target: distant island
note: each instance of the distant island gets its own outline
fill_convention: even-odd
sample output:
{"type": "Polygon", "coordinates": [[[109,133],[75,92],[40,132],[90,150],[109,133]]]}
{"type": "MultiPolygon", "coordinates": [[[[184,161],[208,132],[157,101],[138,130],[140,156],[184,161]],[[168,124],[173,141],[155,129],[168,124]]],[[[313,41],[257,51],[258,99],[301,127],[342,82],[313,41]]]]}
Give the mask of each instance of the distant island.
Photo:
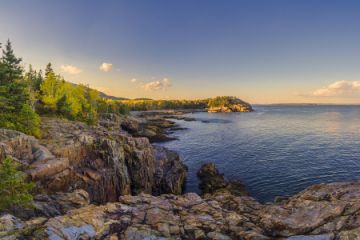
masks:
{"type": "Polygon", "coordinates": [[[225,96],[221,97],[217,97],[209,100],[208,104],[209,108],[208,107],[208,112],[251,112],[253,111],[252,106],[248,103],[241,100],[235,97],[230,97],[225,96]]]}

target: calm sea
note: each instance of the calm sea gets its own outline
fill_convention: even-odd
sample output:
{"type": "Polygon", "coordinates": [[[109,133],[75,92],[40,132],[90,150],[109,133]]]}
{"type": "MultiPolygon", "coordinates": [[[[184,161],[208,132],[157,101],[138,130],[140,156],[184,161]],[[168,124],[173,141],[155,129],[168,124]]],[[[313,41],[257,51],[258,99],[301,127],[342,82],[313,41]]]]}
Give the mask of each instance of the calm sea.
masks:
{"type": "Polygon", "coordinates": [[[191,122],[177,121],[180,125],[189,129],[174,133],[180,140],[164,143],[163,145],[180,153],[185,163],[189,168],[187,187],[187,192],[198,192],[198,180],[196,176],[196,172],[204,162],[214,162],[227,179],[238,180],[245,184],[252,196],[263,202],[273,201],[276,196],[288,196],[298,192],[316,183],[353,180],[360,179],[360,106],[274,106],[255,106],[255,113],[197,113],[188,115],[201,121],[191,122]]]}

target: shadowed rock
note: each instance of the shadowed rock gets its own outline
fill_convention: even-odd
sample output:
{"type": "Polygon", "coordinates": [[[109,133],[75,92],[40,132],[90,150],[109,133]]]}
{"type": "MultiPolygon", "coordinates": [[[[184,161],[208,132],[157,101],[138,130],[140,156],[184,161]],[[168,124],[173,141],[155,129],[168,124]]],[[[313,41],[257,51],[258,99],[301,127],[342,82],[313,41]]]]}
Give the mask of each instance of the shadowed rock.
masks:
{"type": "Polygon", "coordinates": [[[234,181],[230,182],[225,180],[224,175],[219,172],[214,163],[206,163],[205,165],[204,163],[198,172],[197,175],[199,177],[200,181],[199,187],[202,192],[202,194],[213,194],[220,191],[230,191],[231,194],[238,195],[247,195],[247,193],[244,185],[239,182],[234,181]]]}

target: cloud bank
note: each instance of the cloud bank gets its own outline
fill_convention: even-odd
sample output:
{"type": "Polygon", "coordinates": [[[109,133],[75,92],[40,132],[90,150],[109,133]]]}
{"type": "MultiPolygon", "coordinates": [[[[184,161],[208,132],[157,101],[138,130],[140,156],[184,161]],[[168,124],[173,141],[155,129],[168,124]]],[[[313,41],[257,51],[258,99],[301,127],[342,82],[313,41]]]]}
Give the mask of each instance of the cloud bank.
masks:
{"type": "Polygon", "coordinates": [[[108,72],[112,69],[113,65],[112,63],[105,63],[105,62],[101,64],[99,68],[101,70],[99,71],[108,72]]]}
{"type": "Polygon", "coordinates": [[[133,83],[136,83],[138,81],[136,80],[138,79],[134,78],[130,80],[132,84],[133,83]]]}
{"type": "Polygon", "coordinates": [[[62,71],[70,74],[79,74],[81,71],[82,70],[77,67],[72,65],[61,65],[60,67],[62,71]]]}
{"type": "Polygon", "coordinates": [[[318,97],[360,97],[360,81],[352,81],[342,80],[333,83],[323,88],[317,90],[312,93],[313,96],[318,97]]]}
{"type": "Polygon", "coordinates": [[[145,84],[142,86],[145,90],[150,91],[164,90],[171,86],[171,83],[169,79],[167,78],[163,78],[165,79],[150,82],[145,84]]]}

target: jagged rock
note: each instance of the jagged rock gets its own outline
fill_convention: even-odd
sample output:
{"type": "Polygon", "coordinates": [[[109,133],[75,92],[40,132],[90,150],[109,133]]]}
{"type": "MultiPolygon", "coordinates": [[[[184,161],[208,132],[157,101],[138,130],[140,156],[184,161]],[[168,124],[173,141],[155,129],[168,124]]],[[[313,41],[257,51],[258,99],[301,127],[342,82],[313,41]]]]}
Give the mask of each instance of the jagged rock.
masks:
{"type": "Polygon", "coordinates": [[[33,199],[33,203],[28,207],[18,207],[14,210],[13,214],[22,219],[28,219],[36,217],[47,217],[45,218],[53,217],[65,214],[70,210],[80,208],[89,205],[90,201],[89,195],[85,190],[79,189],[72,192],[60,192],[53,194],[48,195],[46,194],[39,194],[35,195],[33,199]]]}
{"type": "Polygon", "coordinates": [[[118,203],[111,203],[101,206],[89,205],[79,209],[73,210],[62,216],[51,218],[40,227],[35,233],[42,238],[33,235],[33,231],[26,231],[27,225],[23,228],[23,233],[29,232],[27,238],[38,239],[103,239],[109,236],[117,237],[119,239],[233,239],[251,239],[246,237],[249,233],[263,238],[261,239],[269,239],[262,235],[259,229],[252,229],[251,227],[244,225],[244,220],[239,214],[219,208],[213,201],[201,199],[197,194],[185,194],[184,196],[168,195],[164,195],[157,197],[145,194],[136,196],[121,196],[118,203]],[[233,224],[238,227],[230,229],[228,224],[233,224]]]}
{"type": "Polygon", "coordinates": [[[232,194],[237,195],[247,195],[247,193],[244,185],[239,182],[234,182],[236,181],[230,182],[226,181],[223,175],[219,172],[214,163],[207,163],[202,165],[197,174],[198,178],[199,176],[200,182],[199,187],[202,192],[202,194],[214,194],[215,192],[219,192],[230,191],[232,194]]]}
{"type": "MultiPolygon", "coordinates": [[[[282,236],[286,237],[294,235],[317,235],[338,232],[340,239],[344,239],[350,235],[355,236],[360,223],[360,219],[358,217],[358,213],[360,209],[360,182],[353,182],[349,183],[341,183],[323,184],[315,185],[292,197],[286,202],[279,204],[267,205],[258,212],[261,227],[275,236],[282,236]]],[[[349,238],[353,240],[358,238],[349,238]]]]}
{"type": "Polygon", "coordinates": [[[0,217],[0,237],[4,234],[2,233],[15,231],[24,227],[24,223],[19,219],[10,214],[6,214],[0,217]]]}
{"type": "Polygon", "coordinates": [[[200,188],[203,194],[208,193],[212,193],[220,189],[225,188],[227,184],[226,184],[224,176],[219,172],[214,163],[206,163],[208,164],[203,164],[197,174],[200,180],[199,188],[200,188]]]}
{"type": "Polygon", "coordinates": [[[85,190],[79,189],[73,192],[69,193],[57,193],[53,195],[38,195],[34,197],[34,209],[37,215],[41,216],[52,217],[64,214],[70,210],[83,207],[90,204],[89,194],[85,190]]]}
{"type": "Polygon", "coordinates": [[[42,118],[42,125],[43,138],[39,140],[16,131],[1,129],[0,134],[0,155],[10,155],[27,165],[27,172],[31,178],[39,183],[41,187],[49,192],[66,192],[81,188],[86,190],[89,194],[92,202],[101,203],[117,200],[120,195],[144,193],[173,193],[180,194],[185,180],[186,168],[180,161],[178,157],[168,157],[164,159],[156,158],[156,151],[146,138],[141,137],[135,138],[120,130],[120,125],[111,129],[99,126],[89,126],[83,123],[51,118],[42,118]]]}
{"type": "Polygon", "coordinates": [[[176,123],[165,118],[168,117],[161,112],[144,112],[139,114],[137,118],[133,117],[128,117],[124,119],[121,123],[122,128],[130,133],[134,136],[140,137],[144,137],[148,138],[150,142],[162,142],[169,141],[177,139],[176,138],[168,136],[168,132],[172,130],[176,125],[176,123]]]}
{"type": "Polygon", "coordinates": [[[22,162],[25,166],[29,164],[33,158],[33,147],[38,145],[37,140],[33,137],[22,133],[17,131],[6,129],[0,129],[0,160],[7,156],[10,156],[16,159],[22,160],[22,162]]]}
{"type": "MultiPolygon", "coordinates": [[[[276,239],[283,240],[348,240],[359,239],[360,233],[360,220],[359,216],[360,206],[360,182],[346,183],[320,184],[309,188],[289,199],[288,202],[262,205],[249,196],[236,196],[227,191],[208,194],[202,198],[193,192],[183,195],[169,195],[153,196],[146,194],[121,196],[117,202],[99,206],[91,205],[68,211],[63,215],[44,220],[43,218],[35,218],[25,222],[9,216],[5,219],[10,219],[3,229],[0,236],[12,239],[19,237],[33,239],[190,239],[229,239],[262,240],[276,239]]],[[[0,228],[4,225],[0,219],[0,228]]]]}
{"type": "Polygon", "coordinates": [[[185,186],[186,179],[187,173],[187,168],[182,162],[178,154],[163,147],[155,146],[154,148],[156,161],[156,165],[155,184],[156,188],[153,192],[156,194],[166,193],[181,194],[185,186]]]}
{"type": "Polygon", "coordinates": [[[123,119],[120,125],[122,129],[123,129],[131,134],[133,134],[139,131],[140,130],[140,126],[141,122],[135,118],[131,117],[128,117],[123,119]]]}

